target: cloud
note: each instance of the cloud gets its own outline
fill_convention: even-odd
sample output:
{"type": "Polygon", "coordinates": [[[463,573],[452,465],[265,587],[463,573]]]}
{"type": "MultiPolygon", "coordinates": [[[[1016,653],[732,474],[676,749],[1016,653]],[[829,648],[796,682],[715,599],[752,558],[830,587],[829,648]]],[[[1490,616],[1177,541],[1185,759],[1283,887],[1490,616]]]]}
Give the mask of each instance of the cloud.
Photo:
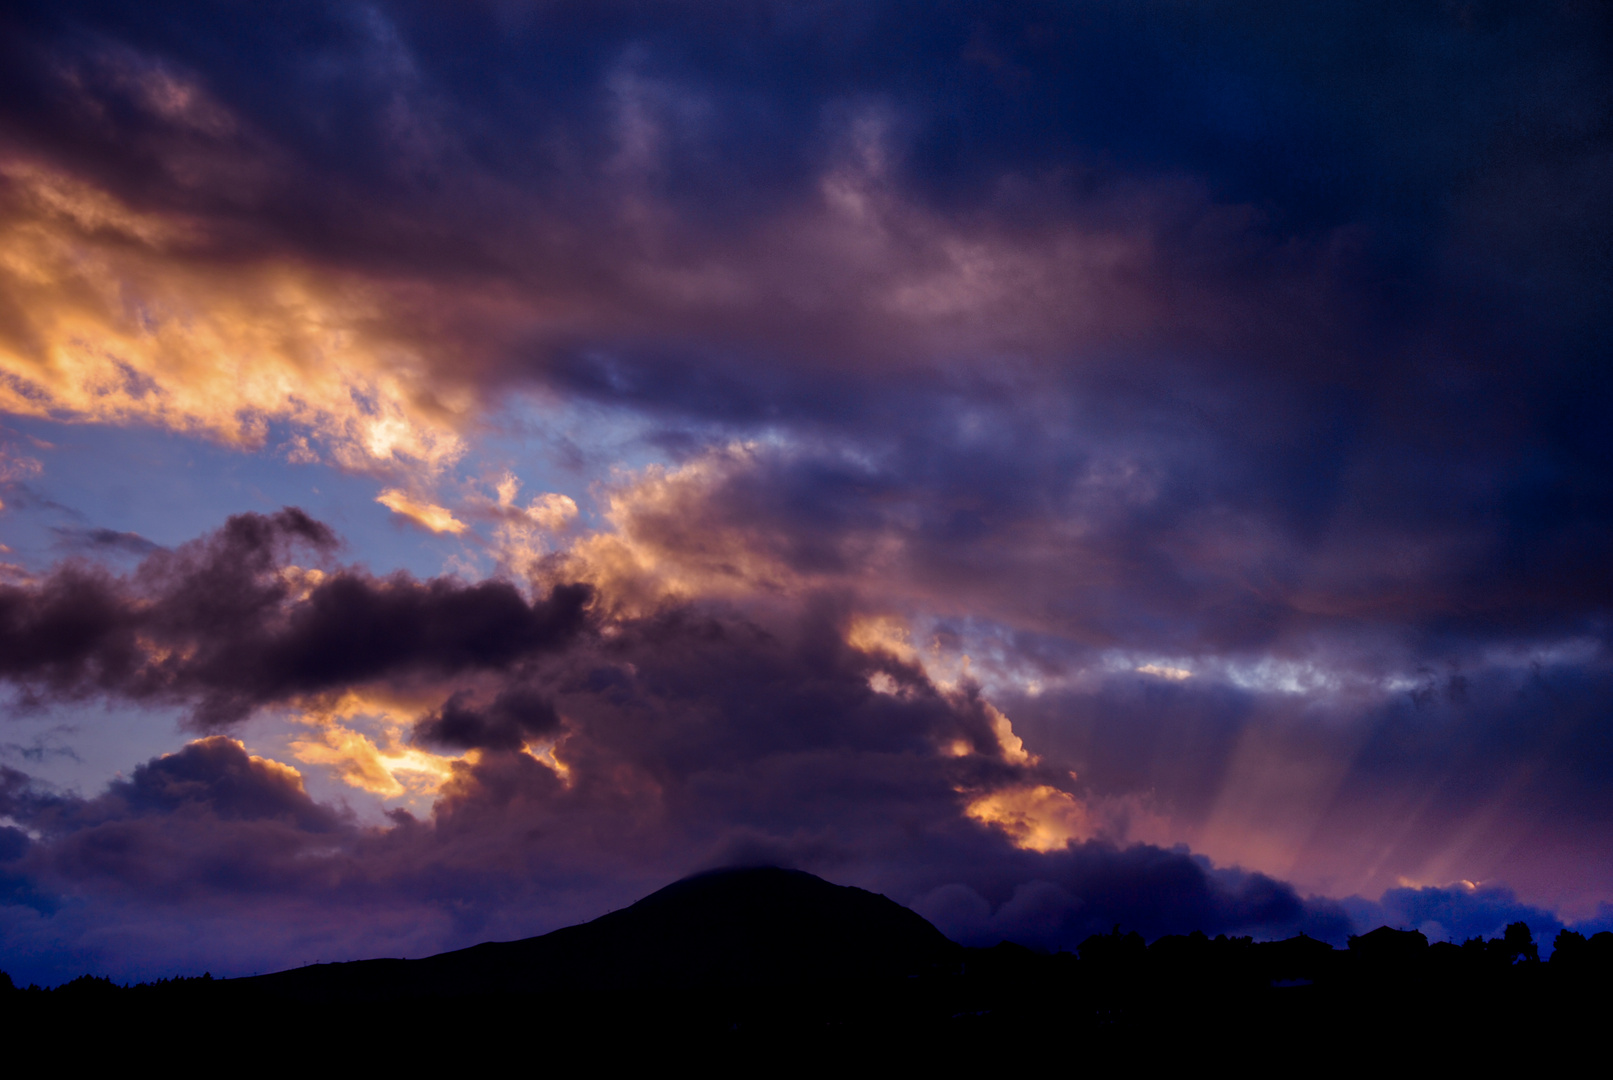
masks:
{"type": "Polygon", "coordinates": [[[1542,948],[1542,959],[1547,958],[1551,941],[1564,925],[1556,913],[1520,902],[1509,888],[1462,882],[1446,887],[1404,887],[1387,890],[1377,902],[1354,896],[1342,902],[1356,925],[1385,925],[1421,931],[1430,941],[1448,941],[1460,943],[1473,938],[1501,937],[1508,923],[1525,922],[1542,948]]]}
{"type": "Polygon", "coordinates": [[[196,250],[206,243],[197,223],[131,208],[111,193],[43,164],[15,158],[0,163],[0,232],[10,256],[0,268],[0,293],[6,297],[0,329],[0,407],[13,414],[113,423],[149,422],[252,449],[263,445],[272,421],[284,421],[316,436],[334,461],[358,470],[410,465],[436,469],[463,453],[452,413],[439,397],[424,409],[421,362],[409,342],[386,339],[369,287],[287,261],[222,267],[196,250]]]}
{"type": "Polygon", "coordinates": [[[162,756],[136,768],[130,779],[112,783],[109,796],[121,800],[133,815],[174,813],[186,807],[205,806],[208,811],[226,820],[287,820],[306,832],[330,831],[336,822],[332,814],[309,799],[297,770],[276,762],[247,754],[240,743],[217,735],[192,742],[179,752],[162,756]]]}
{"type": "Polygon", "coordinates": [[[1606,715],[1611,689],[1606,661],[1591,657],[1550,662],[1496,657],[1454,675],[1429,673],[1398,688],[1289,690],[1213,677],[1171,682],[1096,663],[1061,686],[1038,693],[1000,692],[994,696],[1047,767],[1076,770],[1089,790],[1089,805],[1147,792],[1148,838],[1185,842],[1218,862],[1256,867],[1318,894],[1377,896],[1405,881],[1446,882],[1459,877],[1505,884],[1537,908],[1569,914],[1591,910],[1611,883],[1590,853],[1612,836],[1606,715]]]}
{"type": "MultiPolygon", "coordinates": [[[[1546,188],[1599,166],[1597,134],[1565,118],[1606,73],[1588,45],[1593,12],[1538,12],[1506,62],[1476,63],[1518,32],[1437,13],[1374,12],[1347,26],[1313,13],[1199,13],[1108,5],[1070,13],[1009,4],[986,22],[938,15],[917,42],[902,4],[870,5],[853,33],[828,13],[759,28],[733,8],[694,23],[565,5],[526,14],[516,30],[473,10],[454,15],[452,34],[389,5],[358,21],[314,4],[299,15],[347,74],[307,61],[297,33],[232,34],[235,16],[189,34],[85,12],[15,21],[9,277],[11,408],[113,421],[146,420],[254,446],[274,419],[305,429],[348,467],[440,466],[464,451],[463,434],[512,387],[534,386],[678,418],[753,426],[787,420],[862,429],[890,389],[1003,365],[1058,396],[1070,381],[1121,406],[1128,374],[1165,380],[1181,365],[1258,396],[1274,366],[1312,390],[1344,378],[1370,397],[1376,376],[1417,359],[1422,326],[1470,275],[1407,254],[1450,227],[1439,206],[1465,205],[1475,239],[1544,213],[1540,201],[1509,197],[1506,147],[1553,139],[1562,163],[1534,181],[1546,188]],[[1352,347],[1381,304],[1412,305],[1410,339],[1352,347]],[[1470,111],[1431,108],[1428,87],[1455,85],[1470,111]],[[489,61],[473,75],[444,38],[489,61]],[[1537,87],[1527,106],[1503,108],[1520,83],[1537,87]]],[[[1539,273],[1557,307],[1589,277],[1539,273]]],[[[1606,207],[1593,199],[1579,219],[1605,231],[1606,207]]],[[[1464,240],[1464,267],[1483,249],[1464,240]]]]}
{"type": "Polygon", "coordinates": [[[18,455],[8,446],[0,445],[0,483],[12,484],[29,477],[39,476],[43,469],[43,464],[36,458],[18,455]]]}
{"type": "MultiPolygon", "coordinates": [[[[721,811],[736,825],[765,785],[707,792],[698,809],[668,788],[646,805],[643,792],[598,769],[608,763],[572,751],[570,779],[525,753],[495,754],[456,766],[457,775],[426,822],[399,813],[390,829],[367,828],[308,798],[294,769],[248,754],[238,742],[215,735],[150,761],[94,799],[44,794],[10,773],[1,811],[31,828],[37,840],[18,839],[9,865],[34,905],[4,908],[13,975],[58,982],[82,962],[132,978],[204,956],[221,972],[277,965],[306,950],[419,954],[491,936],[530,933],[597,913],[652,880],[711,860],[701,825],[688,814],[721,811]],[[512,922],[511,896],[530,898],[512,922]],[[311,906],[327,914],[313,927],[306,920],[311,906]],[[223,924],[210,914],[223,906],[234,914],[223,924]],[[624,861],[647,858],[650,865],[633,871],[624,861]],[[77,897],[72,905],[56,905],[64,890],[77,897]]],[[[1336,938],[1349,927],[1332,908],[1301,902],[1286,885],[1259,876],[1219,870],[1181,852],[1091,843],[1045,854],[1027,853],[968,829],[937,847],[949,821],[931,819],[928,857],[908,861],[894,877],[885,852],[835,850],[858,834],[832,825],[820,840],[816,860],[837,866],[831,877],[913,890],[916,908],[962,940],[992,943],[1003,936],[1042,948],[1068,947],[1117,918],[1150,934],[1201,928],[1279,934],[1300,926],[1336,938]],[[981,893],[1007,895],[994,910],[981,893]],[[974,884],[933,884],[959,874],[974,884]]],[[[843,762],[840,788],[848,821],[885,799],[867,786],[846,789],[843,762]]],[[[754,832],[729,852],[756,854],[767,846],[754,832]]],[[[882,848],[892,839],[863,825],[861,841],[882,848]]],[[[662,777],[676,787],[701,779],[696,774],[662,777]]]]}
{"type": "MultiPolygon", "coordinates": [[[[678,467],[652,467],[606,488],[609,529],[571,547],[569,573],[606,583],[611,594],[646,601],[661,595],[749,596],[824,588],[854,590],[871,609],[995,621],[1017,632],[1182,659],[1138,665],[1153,674],[1243,663],[1251,678],[1272,678],[1283,664],[1294,679],[1324,663],[1358,670],[1376,665],[1378,679],[1430,664],[1464,663],[1503,640],[1552,648],[1566,640],[1598,637],[1605,604],[1600,574],[1573,558],[1525,566],[1512,562],[1488,525],[1442,521],[1432,508],[1387,541],[1401,523],[1360,521],[1348,507],[1358,494],[1342,493],[1331,524],[1315,528],[1253,503],[1280,497],[1284,485],[1250,484],[1230,448],[1148,442],[1146,430],[1112,445],[1109,432],[1080,431],[1076,415],[1042,432],[1017,429],[1013,406],[971,405],[971,437],[959,440],[951,411],[959,402],[931,401],[937,431],[910,424],[873,454],[808,440],[736,443],[694,456],[678,467]]],[[[1599,531],[1603,523],[1584,520],[1573,527],[1599,531]]]]}
{"type": "Polygon", "coordinates": [[[1387,583],[1367,561],[1342,574],[1296,536],[1235,543],[1199,532],[1206,551],[1184,561],[1180,548],[1200,522],[1162,504],[1146,469],[1090,471],[1076,488],[1072,523],[1020,502],[1020,492],[1049,493],[1029,476],[995,472],[1002,460],[934,441],[922,470],[901,454],[871,461],[814,445],[734,445],[628,478],[607,492],[609,530],[584,536],[546,563],[545,574],[594,583],[602,609],[634,613],[708,597],[754,612],[832,593],[851,611],[846,640],[920,667],[938,686],[974,678],[1013,720],[1014,735],[1055,774],[1078,773],[1086,790],[1078,801],[1058,783],[995,788],[972,804],[975,816],[1029,846],[1052,847],[1098,835],[1190,845],[1221,863],[1250,866],[1322,893],[1382,892],[1400,880],[1503,879],[1545,907],[1593,903],[1610,882],[1583,869],[1610,830],[1607,653],[1596,596],[1546,603],[1576,572],[1542,564],[1516,594],[1495,596],[1484,553],[1467,569],[1413,563],[1393,605],[1362,602],[1387,583]],[[976,510],[965,528],[947,507],[966,497],[976,510]]]}
{"type": "Polygon", "coordinates": [[[1151,940],[1169,933],[1250,934],[1273,940],[1301,932],[1341,944],[1353,925],[1339,904],[1325,900],[1303,900],[1289,885],[1262,875],[1213,867],[1207,860],[1185,852],[1142,845],[1121,849],[1093,841],[1047,857],[1038,869],[1042,877],[995,889],[1001,899],[993,905],[972,887],[955,883],[942,886],[916,899],[912,906],[950,936],[966,944],[990,945],[1005,939],[1045,950],[1072,950],[1090,934],[1108,932],[1116,923],[1151,940]]]}
{"type": "Polygon", "coordinates": [[[990,793],[970,803],[965,812],[972,818],[1001,828],[1018,847],[1043,852],[1064,849],[1070,842],[1089,839],[1096,831],[1087,820],[1086,808],[1070,794],[1048,785],[1036,785],[990,793]]]}
{"type": "MultiPolygon", "coordinates": [[[[431,508],[417,496],[523,393],[628,414],[704,450],[614,496],[621,574],[653,568],[668,588],[770,588],[863,566],[919,602],[1033,631],[1166,650],[1288,651],[1319,628],[1405,633],[1430,652],[1456,637],[1579,634],[1609,605],[1606,387],[1588,378],[1604,328],[1606,201],[1587,195],[1573,242],[1486,246],[1556,212],[1516,190],[1595,191],[1605,143],[1586,108],[1609,78],[1588,8],[1466,22],[1449,13],[1375,11],[1348,25],[1323,15],[1103,7],[1056,13],[1011,4],[984,22],[937,16],[914,42],[901,5],[871,5],[852,34],[827,14],[758,28],[726,8],[695,25],[622,10],[546,9],[514,29],[460,12],[453,37],[489,62],[478,78],[406,9],[383,6],[359,23],[316,6],[300,14],[348,74],[333,83],[288,37],[161,29],[85,13],[18,18],[8,199],[12,312],[0,321],[13,411],[193,430],[251,448],[286,424],[289,452],[399,477],[383,496],[433,530],[473,521],[468,508],[431,508]],[[709,513],[714,551],[677,520],[709,513]],[[511,39],[540,43],[503,71],[511,39]]],[[[520,577],[575,516],[558,500],[504,519],[497,558],[520,577]]]]}
{"type": "MultiPolygon", "coordinates": [[[[215,940],[212,947],[238,956],[283,945],[305,904],[343,906],[385,894],[397,908],[477,913],[454,930],[429,917],[414,947],[441,947],[501,928],[531,931],[647,884],[763,847],[912,894],[951,880],[1022,874],[1036,857],[996,823],[971,819],[965,808],[996,791],[1061,784],[1025,753],[1007,718],[968,684],[938,687],[916,665],[886,652],[849,646],[842,613],[826,598],[760,620],[723,608],[683,603],[589,627],[578,588],[529,603],[507,585],[373,579],[350,569],[289,576],[280,571],[290,552],[333,548],[328,529],[289,509],[272,518],[238,516],[212,537],[154,556],[127,578],[58,575],[12,596],[12,634],[61,620],[58,609],[92,613],[101,631],[76,636],[77,654],[39,659],[14,651],[11,678],[43,693],[97,691],[139,701],[157,692],[217,721],[259,704],[383,683],[443,702],[415,714],[414,743],[472,752],[439,762],[446,771],[428,820],[399,813],[390,829],[369,829],[309,800],[298,774],[217,735],[145,764],[92,800],[46,793],[12,773],[1,811],[41,837],[24,855],[41,895],[76,890],[94,897],[65,920],[36,913],[29,924],[60,956],[84,916],[117,938],[130,919],[152,921],[152,901],[252,908],[260,928],[235,946],[215,940]],[[566,906],[539,908],[509,924],[508,890],[565,890],[591,880],[566,906]]],[[[304,760],[333,766],[355,786],[385,790],[389,748],[356,746],[328,723],[296,750],[304,760]]],[[[346,950],[377,945],[357,924],[339,931],[346,950]]],[[[122,963],[152,955],[129,944],[122,963]]]]}
{"type": "Polygon", "coordinates": [[[556,493],[547,493],[533,499],[525,511],[526,516],[540,527],[551,532],[563,531],[577,516],[578,508],[575,502],[568,496],[556,493]]]}
{"type": "Polygon", "coordinates": [[[144,556],[161,549],[159,545],[133,532],[121,532],[105,528],[57,527],[50,528],[57,545],[71,551],[116,553],[144,556]]]}
{"type": "Polygon", "coordinates": [[[472,707],[464,692],[454,693],[439,711],[422,719],[415,727],[415,738],[424,743],[465,749],[518,750],[527,744],[560,733],[561,720],[552,703],[538,693],[517,686],[503,689],[484,710],[472,707]]]}
{"type": "MultiPolygon", "coordinates": [[[[380,5],[362,20],[313,4],[272,32],[244,13],[134,25],[107,11],[17,15],[10,28],[9,134],[36,244],[27,247],[37,299],[82,293],[71,320],[59,301],[40,305],[35,340],[97,375],[108,406],[242,436],[227,404],[279,416],[300,386],[307,410],[292,414],[338,439],[362,463],[375,449],[444,454],[480,390],[526,380],[657,411],[761,421],[772,415],[848,420],[893,366],[910,378],[980,356],[1114,375],[1103,353],[1163,345],[1241,379],[1305,356],[1318,383],[1406,362],[1404,352],[1337,340],[1395,303],[1423,309],[1451,301],[1449,287],[1533,282],[1532,304],[1581,316],[1602,271],[1594,240],[1610,226],[1605,198],[1568,199],[1588,236],[1574,243],[1529,243],[1529,223],[1560,224],[1563,201],[1527,197],[1525,191],[1595,192],[1604,147],[1590,107],[1608,71],[1592,45],[1605,14],[1565,7],[1468,21],[1448,11],[1376,9],[1350,22],[1312,11],[1216,10],[1108,4],[1067,11],[1008,3],[983,20],[941,12],[915,38],[906,4],[869,4],[851,28],[834,8],[775,21],[728,6],[696,20],[564,3],[509,23],[474,9],[426,24],[406,6],[380,5]],[[181,280],[198,341],[254,346],[264,378],[293,393],[231,392],[186,337],[163,281],[181,280]],[[71,325],[117,347],[167,402],[146,404],[51,327],[71,325]],[[111,280],[146,288],[161,348],[97,298],[111,280]],[[52,253],[86,242],[100,256],[80,273],[52,253]],[[377,405],[372,426],[342,400],[349,388],[377,405]],[[307,57],[312,38],[344,73],[307,57]],[[199,380],[192,407],[174,374],[199,380]],[[262,324],[298,328],[272,342],[262,324]]],[[[37,362],[33,382],[69,407],[92,407],[37,362]]]]}
{"type": "Polygon", "coordinates": [[[463,522],[456,519],[450,511],[442,507],[418,500],[397,489],[386,489],[374,500],[394,512],[435,533],[461,534],[468,528],[463,522]]]}
{"type": "MultiPolygon", "coordinates": [[[[543,931],[592,915],[696,868],[757,860],[794,865],[893,895],[971,944],[1006,938],[1061,949],[1119,922],[1150,937],[1195,929],[1278,937],[1301,931],[1336,941],[1391,909],[1459,922],[1424,893],[1390,891],[1377,906],[1307,897],[1280,877],[1142,840],[1184,807],[1199,781],[1160,761],[1154,806],[1139,802],[1125,759],[1142,745],[1168,747],[1242,787],[1235,761],[1253,737],[1285,733],[1204,710],[1237,699],[1223,683],[1161,680],[1124,667],[1119,674],[1168,731],[1131,743],[1126,719],[1093,729],[1091,710],[1128,705],[1113,687],[1106,705],[1060,698],[1076,746],[1087,745],[1078,782],[1070,752],[1027,698],[998,709],[968,677],[939,681],[925,670],[925,650],[863,627],[841,593],[823,592],[743,607],[731,601],[665,599],[645,611],[587,606],[591,592],[573,587],[529,601],[508,584],[375,578],[350,567],[288,573],[292,553],[335,549],[330,530],[293,510],[272,518],[240,516],[206,539],[154,556],[125,579],[59,571],[8,599],[38,626],[63,621],[57,610],[94,612],[101,632],[76,636],[84,653],[43,659],[11,649],[12,679],[41,693],[96,691],[139,701],[156,692],[217,720],[258,705],[322,699],[294,752],[354,787],[395,799],[410,790],[435,797],[423,818],[398,809],[379,829],[309,799],[299,774],[217,735],[147,763],[90,800],[51,793],[10,772],[0,813],[36,835],[14,862],[34,906],[5,910],[28,971],[68,972],[85,955],[124,977],[176,962],[175,927],[203,925],[191,947],[216,970],[259,970],[308,956],[423,952],[543,931]],[[391,694],[402,725],[374,737],[351,725],[371,705],[336,700],[369,688],[391,694]],[[411,752],[424,783],[412,790],[398,779],[411,752]],[[232,930],[195,920],[228,909],[232,930]],[[100,604],[59,601],[77,589],[100,604]],[[324,912],[310,937],[308,912],[324,912]]],[[[1219,794],[1211,784],[1198,796],[1213,822],[1219,794]]]]}
{"type": "MultiPolygon", "coordinates": [[[[599,775],[565,781],[527,754],[497,755],[466,765],[427,822],[401,815],[390,830],[367,829],[307,799],[294,772],[247,754],[236,742],[214,736],[140,767],[133,778],[90,800],[37,795],[13,783],[5,811],[29,822],[42,838],[19,846],[18,865],[31,889],[73,889],[80,903],[25,920],[11,911],[11,928],[27,930],[39,954],[18,956],[35,971],[67,971],[84,948],[126,973],[174,963],[166,921],[197,927],[215,966],[228,970],[284,955],[285,948],[423,952],[499,932],[481,919],[506,918],[511,895],[530,896],[540,910],[498,927],[508,934],[548,928],[557,919],[575,919],[632,888],[597,880],[606,869],[620,881],[622,859],[650,858],[647,880],[708,857],[683,829],[676,798],[664,800],[650,819],[631,791],[598,788],[599,775]],[[224,902],[254,911],[254,921],[221,938],[200,914],[224,902]],[[301,922],[310,903],[332,912],[357,904],[380,918],[329,922],[311,929],[301,922]],[[138,899],[166,896],[168,914],[154,918],[138,899]],[[453,927],[441,917],[449,908],[477,918],[453,927]],[[634,855],[651,839],[675,850],[634,855]],[[79,938],[87,919],[101,945],[79,938]],[[415,921],[412,932],[399,935],[405,912],[415,921]]],[[[1006,938],[1040,948],[1069,948],[1118,921],[1151,937],[1190,930],[1283,936],[1299,930],[1340,941],[1352,926],[1335,904],[1300,899],[1289,886],[1266,877],[1217,868],[1184,852],[1092,842],[1046,853],[1023,852],[968,830],[937,846],[948,824],[933,819],[924,857],[909,860],[896,871],[874,851],[837,853],[833,827],[806,864],[836,863],[830,877],[885,886],[959,940],[987,945],[1006,938]]],[[[754,856],[767,848],[754,833],[729,850],[754,856]]],[[[867,787],[849,790],[852,815],[869,810],[867,787]]],[[[762,790],[752,785],[728,808],[733,815],[762,790]]],[[[584,758],[573,756],[573,769],[591,771],[584,758]]],[[[796,843],[797,858],[812,846],[796,843]]]]}
{"type": "Polygon", "coordinates": [[[590,591],[584,586],[557,587],[547,599],[529,603],[512,585],[492,581],[466,585],[446,578],[421,582],[401,573],[382,580],[349,568],[319,574],[287,573],[287,555],[298,545],[326,555],[337,545],[333,532],[296,509],[269,516],[237,515],[210,537],[150,557],[126,578],[70,563],[34,584],[5,586],[0,593],[0,632],[7,644],[0,674],[20,687],[28,701],[106,694],[144,702],[188,702],[195,723],[208,727],[238,721],[262,705],[282,704],[373,682],[436,673],[506,669],[534,653],[560,646],[583,630],[590,591]]]}

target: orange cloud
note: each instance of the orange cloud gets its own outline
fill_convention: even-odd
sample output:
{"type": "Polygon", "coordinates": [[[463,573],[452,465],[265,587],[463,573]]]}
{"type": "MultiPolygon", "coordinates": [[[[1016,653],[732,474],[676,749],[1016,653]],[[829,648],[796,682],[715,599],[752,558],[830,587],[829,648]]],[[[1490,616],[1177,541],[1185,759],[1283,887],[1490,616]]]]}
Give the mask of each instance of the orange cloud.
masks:
{"type": "Polygon", "coordinates": [[[207,240],[195,222],[138,211],[93,186],[31,162],[0,160],[0,348],[0,411],[78,421],[157,424],[251,449],[263,445],[271,422],[286,422],[303,433],[292,454],[311,454],[310,437],[334,463],[359,470],[391,466],[436,469],[456,459],[465,449],[456,428],[471,402],[450,400],[432,382],[420,347],[386,332],[386,298],[381,290],[285,260],[222,264],[197,256],[207,240]]]}
{"type": "MultiPolygon", "coordinates": [[[[654,465],[628,476],[607,493],[605,515],[609,528],[572,543],[557,566],[570,580],[585,580],[597,586],[608,602],[625,615],[646,611],[667,600],[694,597],[748,599],[797,593],[820,581],[797,573],[776,551],[776,537],[731,520],[709,501],[727,479],[755,466],[755,447],[737,442],[675,468],[654,465]]],[[[861,567],[876,578],[884,561],[874,552],[865,552],[861,567]]]]}
{"type": "Polygon", "coordinates": [[[569,530],[579,515],[579,509],[572,497],[559,493],[545,493],[533,498],[524,507],[517,504],[516,497],[522,483],[512,472],[506,472],[495,486],[496,505],[490,506],[472,499],[472,508],[480,510],[497,521],[493,539],[493,551],[501,571],[518,580],[527,577],[533,564],[551,551],[554,537],[569,530]]]}
{"type": "Polygon", "coordinates": [[[1060,850],[1070,843],[1089,839],[1096,831],[1083,804],[1070,794],[1047,784],[1004,789],[976,798],[967,805],[965,811],[970,818],[1001,829],[1018,848],[1041,852],[1060,850]]]}
{"type": "Polygon", "coordinates": [[[564,494],[554,493],[548,493],[533,499],[525,511],[526,516],[541,528],[553,532],[563,530],[578,516],[578,508],[574,500],[564,494]]]}
{"type": "Polygon", "coordinates": [[[448,509],[420,500],[415,499],[399,489],[386,489],[374,500],[434,533],[446,533],[457,535],[466,531],[467,525],[455,518],[448,509]]]}
{"type": "Polygon", "coordinates": [[[433,754],[406,743],[404,736],[409,719],[388,702],[349,693],[333,705],[304,714],[299,720],[315,730],[308,737],[291,741],[291,748],[298,761],[330,767],[342,783],[385,799],[412,796],[431,797],[450,776],[455,757],[433,754]]]}

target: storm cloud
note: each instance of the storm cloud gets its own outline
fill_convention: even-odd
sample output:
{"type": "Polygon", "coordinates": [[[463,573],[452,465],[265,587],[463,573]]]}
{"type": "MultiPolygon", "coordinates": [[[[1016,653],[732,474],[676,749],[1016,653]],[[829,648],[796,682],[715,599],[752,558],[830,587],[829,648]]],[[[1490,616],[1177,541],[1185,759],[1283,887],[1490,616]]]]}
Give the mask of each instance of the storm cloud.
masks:
{"type": "Polygon", "coordinates": [[[507,668],[528,655],[561,645],[583,629],[588,587],[561,588],[531,604],[506,582],[417,581],[404,574],[381,580],[355,570],[303,570],[284,561],[297,544],[320,557],[336,547],[335,534],[300,511],[288,508],[272,516],[238,514],[214,535],[145,560],[130,577],[116,577],[87,565],[69,563],[35,584],[0,586],[0,674],[21,688],[24,702],[101,693],[139,700],[177,701],[191,705],[193,722],[207,728],[242,720],[256,707],[411,673],[507,668]]]}
{"type": "MultiPolygon", "coordinates": [[[[663,878],[714,865],[786,862],[898,895],[967,941],[997,935],[1047,947],[1068,947],[1109,919],[1155,934],[1203,927],[1277,935],[1300,926],[1338,938],[1351,925],[1332,907],[1307,903],[1289,886],[1262,876],[1217,871],[1186,853],[1096,839],[1047,854],[1021,849],[1003,829],[964,813],[979,794],[1051,779],[1004,749],[980,701],[969,692],[943,692],[891,660],[851,651],[821,624],[764,630],[741,620],[684,614],[623,628],[606,647],[559,663],[548,677],[563,720],[520,733],[553,738],[551,755],[508,749],[499,729],[471,728],[486,752],[458,763],[425,821],[398,810],[382,829],[309,798],[295,769],[250,754],[235,740],[212,735],[140,766],[93,799],[49,793],[8,771],[1,813],[20,827],[6,866],[19,906],[7,909],[11,964],[26,978],[59,979],[76,963],[108,965],[127,977],[154,973],[186,956],[181,928],[219,908],[252,912],[252,927],[207,947],[214,967],[230,972],[283,961],[288,951],[323,953],[423,952],[552,928],[626,901],[663,878]],[[375,921],[340,918],[310,932],[304,916],[311,907],[332,912],[382,909],[375,921]],[[902,679],[895,694],[870,689],[870,671],[902,679]]],[[[419,728],[437,742],[456,735],[464,709],[452,700],[419,728]]],[[[514,708],[508,694],[483,716],[514,708]]]]}

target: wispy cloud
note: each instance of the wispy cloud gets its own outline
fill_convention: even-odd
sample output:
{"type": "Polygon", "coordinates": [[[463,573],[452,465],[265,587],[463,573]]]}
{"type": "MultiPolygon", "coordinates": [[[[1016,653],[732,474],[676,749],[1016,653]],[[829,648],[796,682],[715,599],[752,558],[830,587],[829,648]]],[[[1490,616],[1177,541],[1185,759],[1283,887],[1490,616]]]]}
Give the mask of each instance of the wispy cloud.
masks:
{"type": "Polygon", "coordinates": [[[398,489],[385,489],[376,497],[376,501],[394,512],[435,533],[461,534],[468,527],[447,509],[413,497],[398,489]]]}

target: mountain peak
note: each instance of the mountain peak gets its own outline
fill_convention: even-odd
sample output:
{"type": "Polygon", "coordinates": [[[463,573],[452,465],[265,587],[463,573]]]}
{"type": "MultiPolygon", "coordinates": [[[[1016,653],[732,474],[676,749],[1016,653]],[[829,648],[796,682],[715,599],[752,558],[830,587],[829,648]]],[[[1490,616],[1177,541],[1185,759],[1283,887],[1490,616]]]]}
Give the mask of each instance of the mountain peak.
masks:
{"type": "Polygon", "coordinates": [[[961,950],[919,915],[881,895],[831,883],[803,871],[765,866],[715,869],[681,879],[631,905],[586,923],[521,941],[484,944],[415,961],[371,961],[293,970],[255,980],[263,990],[301,997],[336,998],[406,997],[498,993],[761,987],[900,978],[955,969],[961,950]]]}

